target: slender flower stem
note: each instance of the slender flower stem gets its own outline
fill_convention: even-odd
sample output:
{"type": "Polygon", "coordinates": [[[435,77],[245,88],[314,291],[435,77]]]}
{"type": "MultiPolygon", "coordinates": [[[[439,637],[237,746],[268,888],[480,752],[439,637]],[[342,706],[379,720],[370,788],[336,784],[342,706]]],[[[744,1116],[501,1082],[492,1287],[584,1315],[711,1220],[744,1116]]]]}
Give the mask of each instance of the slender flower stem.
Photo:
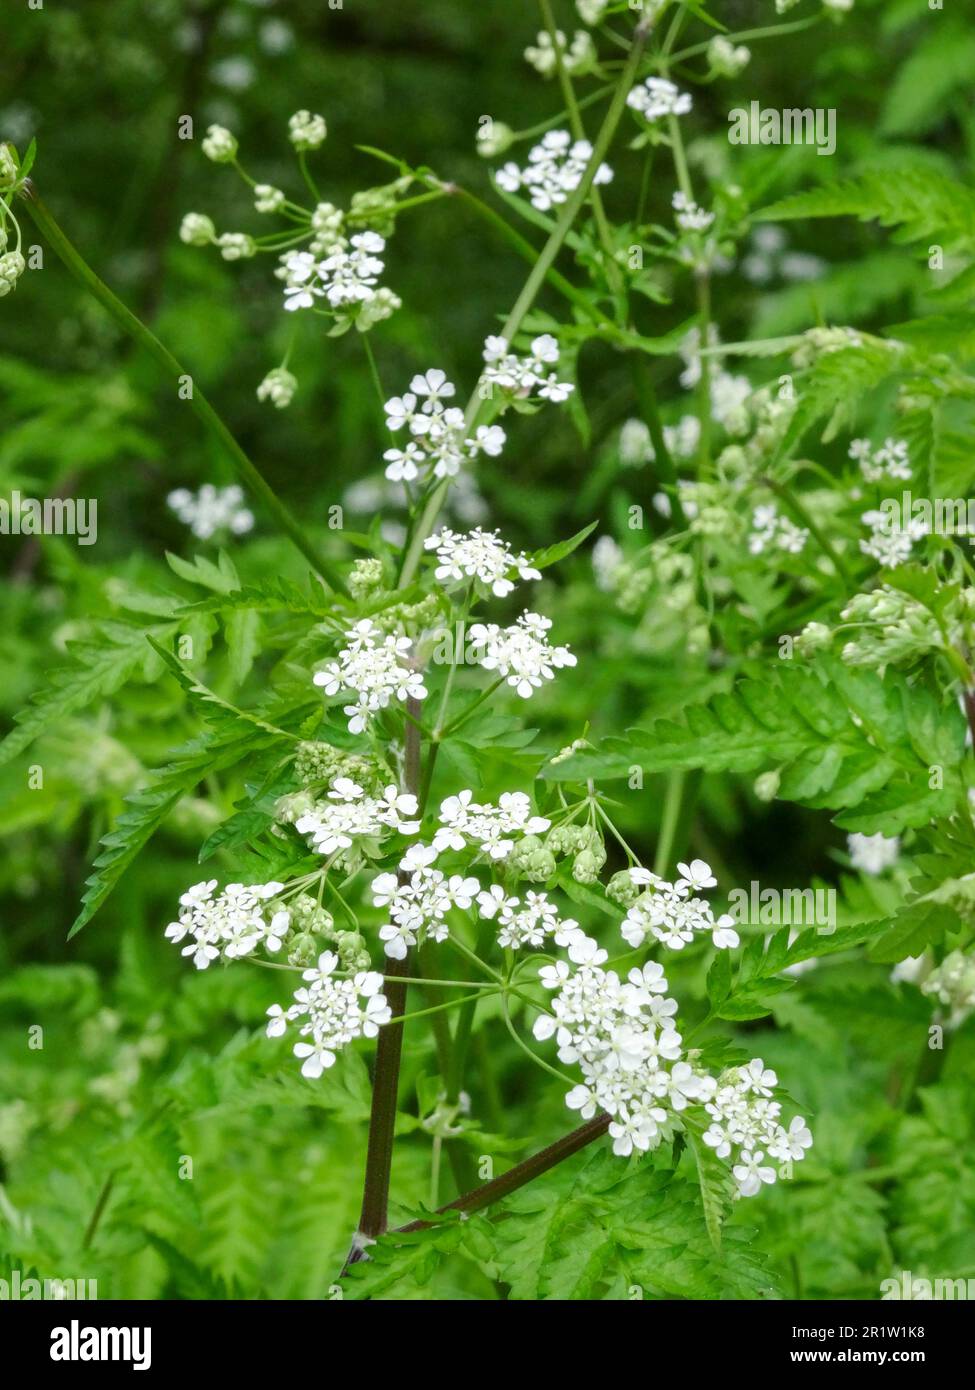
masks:
{"type": "MultiPolygon", "coordinates": [[[[506,1173],[479,1187],[468,1192],[437,1210],[439,1215],[450,1211],[471,1212],[480,1210],[505,1197],[570,1157],[605,1134],[610,1123],[610,1115],[601,1114],[527,1159],[516,1165],[506,1173]]],[[[430,1221],[417,1220],[396,1229],[395,1234],[405,1234],[428,1229],[436,1223],[430,1221]]]]}
{"type": "MultiPolygon", "coordinates": [[[[596,138],[590,159],[577,187],[565,202],[558,220],[536,261],[500,332],[509,342],[515,337],[532,306],[568,234],[588,195],[596,173],[616,132],[651,28],[650,22],[644,18],[636,27],[627,60],[619,79],[610,105],[596,138]]],[[[443,479],[431,495],[413,534],[403,563],[398,586],[403,589],[412,582],[418,568],[425,540],[432,530],[443,504],[449,485],[449,479],[443,479]]],[[[472,423],[481,402],[475,388],[465,413],[468,424],[472,423]]]]}
{"type": "Polygon", "coordinates": [[[660,418],[656,394],[648,364],[642,356],[634,355],[630,359],[635,393],[640,412],[648,428],[654,448],[656,469],[671,503],[671,515],[678,529],[686,529],[687,521],[680,496],[676,467],[666,443],[660,418]]]}
{"type": "MultiPolygon", "coordinates": [[[[32,219],[70,272],[108,312],[121,328],[151,355],[169,376],[178,382],[190,378],[190,374],[158,339],[97,276],[66,236],[28,178],[19,190],[32,219]]],[[[188,402],[196,414],[229,455],[239,475],[304,557],[335,591],[345,593],[345,585],[337,570],[315,550],[297,521],[238,443],[194,380],[188,402]]]]}

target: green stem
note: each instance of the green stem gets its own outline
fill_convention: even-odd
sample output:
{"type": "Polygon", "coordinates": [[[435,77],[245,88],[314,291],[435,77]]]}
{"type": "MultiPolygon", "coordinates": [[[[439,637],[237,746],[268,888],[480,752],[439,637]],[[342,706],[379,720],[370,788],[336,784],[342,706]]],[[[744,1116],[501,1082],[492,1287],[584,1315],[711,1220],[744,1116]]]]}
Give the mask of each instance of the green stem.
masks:
{"type": "Polygon", "coordinates": [[[679,821],[686,774],[682,771],[673,771],[668,776],[661,825],[654,862],[654,873],[662,877],[666,877],[672,853],[679,821]]]}
{"type": "MultiPolygon", "coordinates": [[[[571,228],[589,193],[595,175],[604,158],[624,112],[627,95],[630,91],[651,26],[645,18],[637,25],[628,57],[616,87],[612,101],[597,135],[592,154],[578,186],[564,204],[559,218],[529,275],[499,334],[511,343],[531,308],[571,228]]],[[[449,485],[449,479],[443,479],[431,495],[412,537],[401,570],[398,587],[405,588],[412,582],[420,562],[425,540],[432,530],[443,504],[449,485]]],[[[468,404],[466,415],[468,423],[472,422],[481,403],[476,388],[468,404]]]]}
{"type": "Polygon", "coordinates": [[[632,356],[630,361],[635,393],[640,412],[648,428],[654,448],[657,472],[670,499],[672,519],[679,529],[686,529],[687,520],[680,497],[676,467],[666,443],[660,418],[656,393],[648,363],[641,356],[632,356]]]}
{"type": "Polygon", "coordinates": [[[762,484],[779,496],[801,525],[805,527],[816,540],[822,550],[832,563],[837,574],[841,577],[848,589],[853,587],[852,575],[829,539],[796,494],[785,484],[765,475],[761,479],[762,484]]]}
{"type": "MultiPolygon", "coordinates": [[[[71,274],[89,291],[126,333],[142,346],[177,383],[192,377],[159,340],[98,277],[68,239],[28,178],[20,190],[32,219],[71,274]]],[[[336,570],[316,552],[296,520],[243,450],[194,380],[188,402],[196,414],[229,455],[241,479],[261,501],[268,512],[318,574],[322,576],[333,590],[345,593],[343,580],[336,570]]]]}

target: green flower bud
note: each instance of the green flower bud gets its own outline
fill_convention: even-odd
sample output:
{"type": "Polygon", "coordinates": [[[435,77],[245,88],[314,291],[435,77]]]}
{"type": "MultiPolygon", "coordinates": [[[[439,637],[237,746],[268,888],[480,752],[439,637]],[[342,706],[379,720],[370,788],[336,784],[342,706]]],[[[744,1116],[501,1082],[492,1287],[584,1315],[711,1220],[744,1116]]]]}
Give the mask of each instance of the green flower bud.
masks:
{"type": "Polygon", "coordinates": [[[780,770],[773,770],[760,775],[753,784],[753,789],[758,799],[764,802],[771,802],[777,795],[781,779],[780,770]]]}
{"type": "Polygon", "coordinates": [[[515,847],[508,859],[508,863],[513,872],[530,882],[544,882],[553,876],[556,866],[555,857],[537,835],[526,835],[515,847]]]}
{"type": "Polygon", "coordinates": [[[377,558],[358,558],[354,563],[348,581],[349,592],[354,599],[361,601],[382,589],[384,576],[382,562],[377,558]]]}
{"type": "Polygon", "coordinates": [[[185,244],[197,246],[202,246],[214,243],[216,239],[216,229],[211,218],[203,214],[191,212],[184,215],[179,232],[180,240],[185,244]]]}
{"type": "Polygon", "coordinates": [[[572,876],[575,881],[586,884],[591,884],[597,881],[601,869],[606,859],[606,852],[601,846],[598,850],[592,849],[584,849],[574,859],[572,869],[572,876]]]}
{"type": "Polygon", "coordinates": [[[302,932],[293,936],[288,944],[288,963],[292,965],[307,968],[314,966],[323,948],[323,942],[312,933],[308,932],[302,932]]]}
{"type": "Polygon", "coordinates": [[[612,875],[606,887],[606,894],[611,900],[624,907],[629,907],[640,897],[642,890],[639,885],[633,883],[628,870],[621,870],[612,875]]]}
{"type": "Polygon", "coordinates": [[[275,805],[275,819],[282,824],[292,824],[312,809],[315,803],[313,795],[306,791],[302,791],[285,795],[278,799],[275,805]]]}
{"type": "Polygon", "coordinates": [[[356,972],[369,969],[371,962],[371,958],[361,934],[354,931],[337,932],[335,939],[336,948],[343,969],[352,972],[356,972]]]}
{"type": "Polygon", "coordinates": [[[230,163],[235,159],[238,148],[237,140],[229,130],[217,124],[211,124],[202,142],[202,151],[207,158],[216,163],[230,163]]]}

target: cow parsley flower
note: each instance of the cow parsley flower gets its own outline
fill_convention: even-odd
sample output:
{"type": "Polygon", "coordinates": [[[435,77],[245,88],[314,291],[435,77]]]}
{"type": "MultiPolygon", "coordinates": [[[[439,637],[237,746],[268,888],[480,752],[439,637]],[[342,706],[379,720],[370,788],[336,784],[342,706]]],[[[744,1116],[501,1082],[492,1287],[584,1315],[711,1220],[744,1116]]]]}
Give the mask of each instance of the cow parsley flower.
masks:
{"type": "Polygon", "coordinates": [[[167,496],[167,506],[190,528],[193,534],[202,539],[207,539],[218,533],[227,532],[234,535],[244,534],[252,529],[254,524],[254,514],[243,505],[243,490],[236,484],[222,488],[206,483],[195,494],[186,488],[176,489],[167,496]]]}
{"type": "Polygon", "coordinates": [[[524,58],[541,76],[550,77],[557,71],[559,56],[565,71],[571,75],[582,75],[592,71],[597,62],[596,48],[591,35],[585,31],[577,31],[569,44],[563,31],[556,30],[554,44],[552,35],[545,31],[538,33],[536,45],[525,49],[524,58]]]}
{"type": "Polygon", "coordinates": [[[434,572],[438,581],[448,587],[473,579],[497,597],[504,597],[515,589],[515,581],[510,577],[513,571],[521,581],[540,580],[541,573],[530,565],[528,556],[523,552],[515,553],[497,532],[487,532],[478,527],[465,534],[457,534],[444,527],[440,532],[427,538],[424,548],[436,551],[438,564],[434,572]]]}
{"type": "Polygon", "coordinates": [[[715,214],[699,207],[697,203],[690,199],[682,191],[678,191],[673,194],[672,205],[676,213],[676,222],[678,227],[685,231],[705,231],[712,225],[715,219],[715,214]]]}
{"type": "Polygon", "coordinates": [[[552,620],[526,610],[512,627],[502,628],[495,624],[473,624],[468,635],[475,658],[485,669],[497,672],[522,698],[529,698],[546,680],[554,679],[554,669],[574,666],[577,659],[566,646],[552,646],[547,636],[552,620]]]}
{"type": "Polygon", "coordinates": [[[678,864],[680,876],[673,884],[639,866],[628,870],[629,883],[637,892],[637,897],[627,890],[624,900],[628,901],[628,912],[621,926],[623,938],[636,950],[650,937],[673,950],[680,950],[699,934],[709,933],[714,946],[721,950],[736,947],[740,941],[729,914],[715,918],[709,903],[703,898],[691,894],[716,885],[710,866],[696,858],[691,864],[678,864]]]}
{"type": "Polygon", "coordinates": [[[501,860],[510,855],[515,845],[515,836],[542,834],[550,827],[550,820],[533,814],[529,797],[523,792],[502,793],[497,804],[475,803],[470,788],[443,800],[439,809],[439,826],[434,836],[433,847],[438,854],[447,849],[461,850],[468,844],[473,844],[490,859],[501,860]]]}
{"type": "Polygon", "coordinates": [[[709,42],[706,54],[711,74],[715,76],[735,77],[750,63],[751,53],[747,47],[734,44],[724,36],[718,35],[709,42]]]}
{"type": "Polygon", "coordinates": [[[558,362],[560,355],[558,341],[551,334],[543,334],[532,340],[530,355],[522,358],[510,351],[507,339],[499,336],[490,336],[486,339],[483,351],[485,367],[481,377],[482,382],[521,399],[534,395],[554,403],[564,402],[575,388],[572,383],[560,382],[552,369],[558,362]]]}
{"type": "Polygon", "coordinates": [[[859,547],[862,553],[876,560],[882,568],[896,568],[910,559],[914,543],[928,533],[928,528],[921,519],[910,518],[905,526],[898,525],[892,515],[873,508],[863,514],[861,520],[870,530],[869,538],[860,540],[859,547]]]}
{"type": "Polygon", "coordinates": [[[325,857],[355,848],[367,852],[376,850],[379,841],[392,832],[408,835],[417,833],[419,827],[417,798],[412,794],[399,792],[392,783],[385,787],[381,795],[369,795],[360,785],[345,777],[338,777],[330,787],[327,797],[316,801],[294,819],[295,830],[307,838],[310,846],[325,857]]]}
{"type": "Polygon", "coordinates": [[[393,697],[403,702],[409,698],[422,700],[427,693],[421,673],[410,664],[412,644],[409,638],[385,634],[369,619],[363,619],[346,633],[347,646],[339,652],[337,658],[313,675],[314,684],[322,688],[327,696],[351,692],[357,699],[344,707],[343,711],[349,718],[349,732],[364,733],[375,713],[388,707],[393,697]]]}
{"type": "Polygon", "coordinates": [[[854,833],[847,835],[847,845],[852,867],[873,876],[877,876],[896,863],[900,853],[900,840],[899,836],[887,837],[880,833],[872,835],[854,833]]]}
{"type": "Polygon", "coordinates": [[[506,435],[499,426],[478,426],[473,435],[469,433],[463,410],[444,404],[455,396],[455,388],[440,368],[413,376],[408,393],[390,398],[385,404],[386,424],[391,433],[406,428],[411,436],[405,447],[395,447],[385,451],[386,477],[395,482],[410,482],[420,477],[454,478],[464,465],[482,453],[496,457],[504,446],[506,435]]]}
{"type": "Polygon", "coordinates": [[[335,1063],[337,1052],[359,1037],[375,1038],[380,1027],[390,1022],[392,1014],[382,989],[383,977],[375,971],[360,971],[350,979],[336,979],[334,973],[340,959],[334,952],[324,952],[318,959],[316,966],[303,972],[306,985],[295,992],[292,1004],[286,1009],[274,1004],[268,1011],[269,1019],[266,1030],[269,1037],[281,1036],[295,1023],[300,1037],[308,1040],[297,1042],[293,1048],[294,1055],[302,1061],[301,1073],[314,1080],[335,1063]]]}
{"type": "Polygon", "coordinates": [[[953,1029],[965,1021],[975,1006],[975,956],[956,950],[949,953],[939,965],[934,968],[920,986],[922,993],[937,1000],[942,1007],[949,1010],[948,1026],[953,1029]]]}
{"type": "Polygon", "coordinates": [[[781,515],[774,504],[765,504],[754,509],[752,520],[752,529],[748,542],[750,554],[759,554],[772,547],[792,554],[801,553],[808,539],[809,531],[799,527],[788,518],[781,515]]]}
{"type": "Polygon", "coordinates": [[[676,85],[667,78],[649,77],[643,83],[632,88],[627,97],[627,105],[641,115],[649,123],[670,115],[679,116],[689,113],[693,106],[691,95],[680,92],[676,85]]]}
{"type": "Polygon", "coordinates": [[[879,482],[885,477],[910,482],[912,475],[908,445],[906,441],[888,437],[879,449],[874,450],[869,440],[859,439],[852,441],[849,450],[849,457],[858,463],[865,480],[872,483],[879,482]]]}
{"type": "Polygon", "coordinates": [[[757,1195],[763,1185],[775,1183],[778,1174],[768,1158],[785,1164],[801,1160],[814,1140],[802,1117],[794,1117],[787,1130],[781,1123],[781,1105],[771,1097],[778,1080],[775,1073],[765,1068],[761,1059],[754,1059],[745,1067],[732,1069],[722,1074],[713,1093],[704,1105],[712,1121],[702,1139],[722,1158],[730,1158],[739,1195],[745,1197],[757,1195]]]}
{"type": "MultiPolygon", "coordinates": [[[[593,152],[591,144],[586,140],[573,140],[569,131],[555,130],[546,133],[541,142],[530,150],[527,165],[521,169],[515,162],[508,162],[495,175],[498,186],[506,192],[516,193],[525,188],[533,206],[543,212],[565,201],[579,185],[593,152]]],[[[597,167],[593,182],[596,186],[612,181],[613,172],[604,162],[597,167]]]]}
{"type": "Polygon", "coordinates": [[[378,931],[388,957],[403,960],[409,948],[428,940],[442,942],[450,934],[445,918],[452,909],[469,910],[481,886],[476,878],[454,874],[449,876],[433,866],[437,853],[433,846],[412,845],[400,863],[398,873],[384,873],[373,880],[372,889],[375,905],[386,908],[389,920],[378,931]]]}
{"type": "Polygon", "coordinates": [[[602,21],[609,4],[609,0],[576,0],[576,8],[582,22],[592,26],[598,25],[602,21]]]}
{"type": "Polygon", "coordinates": [[[165,929],[165,937],[177,944],[189,938],[180,954],[191,958],[197,969],[205,969],[222,954],[229,960],[248,955],[260,944],[271,953],[279,951],[290,928],[290,915],[286,908],[268,903],[283,891],[283,884],[275,882],[259,885],[230,884],[215,896],[216,879],[195,884],[181,896],[179,917],[165,929]]]}

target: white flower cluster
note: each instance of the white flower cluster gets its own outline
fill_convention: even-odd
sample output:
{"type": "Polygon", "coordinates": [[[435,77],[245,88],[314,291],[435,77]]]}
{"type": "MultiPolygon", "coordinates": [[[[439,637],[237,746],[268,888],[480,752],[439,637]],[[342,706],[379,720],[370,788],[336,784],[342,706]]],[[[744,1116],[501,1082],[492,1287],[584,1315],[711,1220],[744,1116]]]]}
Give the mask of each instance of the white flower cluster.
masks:
{"type": "Polygon", "coordinates": [[[849,449],[849,457],[858,463],[866,482],[879,482],[886,477],[909,482],[912,476],[908,445],[906,441],[888,437],[879,449],[874,450],[868,439],[853,440],[849,449]]]}
{"type": "MultiPolygon", "coordinates": [[[[626,467],[636,468],[655,460],[656,456],[649,429],[645,422],[637,418],[626,420],[620,430],[619,443],[620,460],[626,467]]],[[[694,415],[683,415],[676,425],[663,425],[664,442],[672,458],[687,459],[693,458],[697,451],[700,439],[700,419],[694,415]]]]}
{"type": "Polygon", "coordinates": [[[610,0],[576,0],[576,8],[581,21],[589,25],[596,25],[601,23],[610,0]]]}
{"type": "Polygon", "coordinates": [[[360,785],[348,778],[339,777],[332,785],[326,798],[317,801],[293,822],[298,833],[307,836],[310,846],[325,857],[353,848],[374,847],[380,838],[392,831],[407,835],[416,833],[419,827],[417,799],[415,795],[399,792],[395,785],[386,786],[381,796],[369,796],[360,785]]]}
{"type": "MultiPolygon", "coordinates": [[[[544,212],[561,203],[578,187],[594,150],[588,140],[574,140],[568,131],[554,130],[546,133],[541,141],[529,151],[527,167],[521,168],[511,160],[495,174],[497,184],[505,192],[516,193],[523,189],[527,190],[532,206],[544,212]]],[[[607,164],[601,162],[592,181],[597,186],[612,181],[613,172],[607,164]]]]}
{"type": "Polygon", "coordinates": [[[627,97],[627,105],[641,115],[649,123],[671,115],[680,116],[690,112],[693,104],[690,94],[680,92],[677,86],[667,78],[649,77],[642,83],[632,88],[627,97]]]}
{"type": "Polygon", "coordinates": [[[721,1076],[704,1106],[712,1121],[702,1139],[722,1158],[730,1158],[739,1194],[745,1197],[757,1195],[763,1185],[774,1183],[778,1174],[766,1157],[785,1163],[802,1160],[814,1140],[802,1117],[794,1116],[787,1130],[781,1123],[781,1104],[771,1098],[778,1081],[775,1072],[765,1068],[762,1059],[753,1059],[747,1066],[733,1069],[721,1076]]]}
{"type": "Polygon", "coordinates": [[[847,845],[852,867],[873,876],[879,875],[896,862],[900,852],[900,840],[897,836],[887,837],[882,834],[868,835],[857,833],[847,835],[847,845]]]}
{"type": "Polygon", "coordinates": [[[547,680],[554,679],[554,669],[576,665],[576,658],[566,646],[553,647],[547,636],[552,620],[526,610],[512,626],[502,628],[495,624],[475,624],[471,626],[468,636],[477,661],[487,670],[496,671],[522,698],[527,698],[547,680]]]}
{"type": "Polygon", "coordinates": [[[389,317],[402,303],[390,289],[376,286],[385,264],[378,254],[385,250],[385,239],[373,231],[365,231],[349,237],[335,236],[326,255],[320,259],[310,251],[290,251],[281,257],[277,276],[284,281],[285,310],[313,309],[323,301],[342,323],[354,322],[357,328],[364,330],[389,317]]]}
{"type": "Polygon", "coordinates": [[[306,110],[300,110],[289,117],[289,139],[298,152],[304,152],[316,149],[324,142],[327,132],[326,120],[320,115],[311,113],[306,110]]]}
{"type": "Polygon", "coordinates": [[[478,527],[465,534],[458,534],[446,528],[426,539],[424,548],[436,551],[438,564],[434,572],[437,580],[448,588],[468,580],[476,580],[497,597],[504,597],[515,589],[515,581],[510,577],[513,571],[521,581],[540,580],[541,572],[530,565],[528,556],[523,552],[515,553],[497,532],[487,532],[478,527]]]}
{"type": "Polygon", "coordinates": [[[690,864],[678,863],[679,878],[671,884],[644,867],[634,867],[627,870],[630,882],[640,893],[630,905],[621,927],[622,936],[633,949],[639,948],[650,937],[671,949],[680,950],[699,933],[710,933],[713,945],[720,949],[738,947],[739,938],[730,915],[725,914],[716,919],[708,901],[691,893],[717,885],[708,863],[695,858],[690,864]]]}
{"type": "Polygon", "coordinates": [[[536,45],[525,49],[524,58],[542,76],[551,77],[557,70],[560,57],[564,71],[572,75],[582,75],[591,71],[597,63],[596,49],[591,35],[585,31],[576,31],[569,44],[563,31],[556,30],[554,43],[551,35],[545,31],[538,33],[536,45]]]}
{"type": "Polygon", "coordinates": [[[297,389],[297,378],[282,366],[268,372],[257,388],[256,394],[259,400],[268,401],[279,409],[286,408],[291,402],[297,389]]]}
{"type": "Polygon", "coordinates": [[[299,1022],[298,1035],[307,1041],[296,1042],[292,1051],[303,1063],[301,1069],[303,1076],[316,1079],[336,1062],[336,1052],[359,1037],[375,1038],[380,1027],[391,1021],[391,1011],[382,990],[384,978],[378,972],[368,971],[358,972],[350,979],[336,979],[333,972],[339,963],[338,955],[325,951],[318,959],[316,967],[304,971],[302,977],[308,984],[295,992],[292,1004],[286,1009],[274,1004],[268,1011],[267,1035],[271,1037],[282,1036],[291,1024],[299,1022]]]}
{"type": "Polygon", "coordinates": [[[411,947],[424,940],[444,941],[450,932],[444,918],[454,908],[469,910],[481,884],[476,878],[454,874],[449,877],[433,866],[438,854],[436,847],[413,844],[400,862],[398,872],[381,874],[372,881],[372,892],[376,906],[385,907],[390,920],[381,927],[379,933],[386,955],[393,959],[404,959],[411,947]]]}
{"type": "Polygon", "coordinates": [[[922,993],[937,1000],[943,1007],[950,1010],[948,1023],[951,1028],[958,1027],[975,1007],[975,956],[955,950],[933,969],[921,985],[922,993]]]}
{"type": "Polygon", "coordinates": [[[861,520],[870,530],[869,538],[860,540],[859,547],[862,553],[876,560],[882,568],[894,568],[910,560],[914,543],[927,534],[928,528],[922,519],[910,518],[906,527],[898,526],[889,514],[873,508],[863,514],[861,520]]]}
{"type": "Polygon", "coordinates": [[[261,943],[271,953],[279,950],[290,927],[290,913],[280,906],[269,910],[268,901],[282,893],[284,885],[276,882],[258,885],[231,884],[215,896],[216,879],[195,884],[181,896],[179,918],[165,929],[165,936],[177,945],[189,936],[189,942],[181,951],[181,955],[191,957],[197,969],[205,969],[222,954],[229,960],[248,955],[261,943]]]}
{"type": "MultiPolygon", "coordinates": [[[[12,250],[0,255],[0,297],[4,297],[16,288],[16,284],[26,268],[25,259],[19,250],[12,250]]],[[[0,240],[0,247],[4,244],[0,240]]]]}
{"type": "Polygon", "coordinates": [[[236,535],[244,534],[253,528],[254,517],[251,511],[243,506],[243,490],[235,484],[220,489],[211,484],[203,484],[197,494],[185,488],[175,489],[167,496],[167,504],[180,520],[190,527],[194,535],[202,539],[207,539],[221,531],[236,535]]]}
{"type": "Polygon", "coordinates": [[[557,381],[556,372],[549,370],[558,362],[560,354],[558,342],[551,334],[543,334],[532,340],[530,356],[520,357],[510,351],[508,341],[501,336],[488,336],[482,354],[486,365],[480,380],[523,399],[534,394],[553,403],[563,403],[574,390],[574,384],[557,381]]]}
{"type": "Polygon", "coordinates": [[[759,554],[773,547],[791,554],[801,553],[808,539],[809,531],[799,527],[788,518],[780,514],[775,504],[765,504],[754,509],[752,520],[752,529],[748,542],[750,554],[759,554]]]}
{"type": "Polygon", "coordinates": [[[737,46],[725,37],[718,35],[709,42],[706,54],[711,73],[716,76],[731,77],[738,75],[750,62],[752,52],[746,47],[741,45],[737,46]]]}
{"type": "Polygon", "coordinates": [[[460,850],[471,844],[490,859],[495,861],[505,859],[514,849],[516,836],[543,834],[551,825],[548,819],[534,815],[529,797],[523,792],[502,793],[497,805],[489,803],[474,803],[471,789],[464,789],[456,795],[446,798],[439,807],[439,826],[433,839],[433,848],[438,855],[447,849],[460,850]]]}
{"type": "Polygon", "coordinates": [[[370,619],[363,619],[347,631],[345,639],[347,644],[330,663],[313,675],[314,684],[323,688],[327,696],[348,692],[357,698],[342,709],[349,718],[349,732],[361,733],[366,730],[373,715],[388,707],[393,697],[404,702],[407,698],[424,699],[427,693],[421,673],[410,665],[412,644],[409,638],[385,634],[370,619]]]}
{"type": "Polygon", "coordinates": [[[805,281],[815,279],[822,274],[826,263],[818,257],[810,253],[788,250],[786,234],[777,224],[765,224],[756,227],[751,236],[749,253],[741,260],[741,269],[746,279],[755,284],[766,285],[778,276],[788,281],[805,281]]]}
{"type": "Polygon", "coordinates": [[[672,204],[676,214],[675,220],[678,227],[685,231],[705,231],[712,225],[715,219],[715,213],[703,210],[697,203],[690,199],[681,191],[673,193],[672,204]]]}
{"type": "Polygon", "coordinates": [[[611,1116],[609,1128],[615,1154],[623,1156],[654,1149],[681,1124],[682,1111],[702,1107],[710,1122],[703,1139],[722,1158],[730,1158],[739,1196],[752,1196],[777,1177],[765,1154],[782,1162],[801,1160],[813,1139],[803,1119],[795,1117],[787,1130],[780,1122],[781,1105],[770,1097],[778,1078],[758,1059],[715,1078],[682,1057],[681,1035],[676,1028],[677,1002],[667,996],[668,983],[660,963],[652,962],[631,970],[626,980],[596,963],[586,963],[574,972],[562,961],[541,968],[540,980],[553,994],[551,1014],[542,1013],[534,1024],[534,1036],[541,1041],[556,1036],[560,1061],[580,1066],[584,1080],[566,1095],[566,1104],[590,1119],[601,1109],[611,1116]]]}
{"type": "Polygon", "coordinates": [[[455,394],[456,388],[439,368],[413,376],[408,393],[387,400],[385,407],[387,428],[393,432],[407,427],[411,437],[403,448],[392,448],[384,452],[385,475],[390,481],[407,483],[430,473],[437,478],[451,478],[457,475],[464,463],[472,461],[482,452],[492,457],[501,454],[506,438],[504,430],[498,426],[479,426],[473,436],[469,436],[463,410],[445,405],[455,394]]]}
{"type": "Polygon", "coordinates": [[[236,157],[238,146],[237,140],[229,130],[217,124],[210,124],[201,145],[202,151],[206,158],[216,163],[231,163],[236,157]]]}

